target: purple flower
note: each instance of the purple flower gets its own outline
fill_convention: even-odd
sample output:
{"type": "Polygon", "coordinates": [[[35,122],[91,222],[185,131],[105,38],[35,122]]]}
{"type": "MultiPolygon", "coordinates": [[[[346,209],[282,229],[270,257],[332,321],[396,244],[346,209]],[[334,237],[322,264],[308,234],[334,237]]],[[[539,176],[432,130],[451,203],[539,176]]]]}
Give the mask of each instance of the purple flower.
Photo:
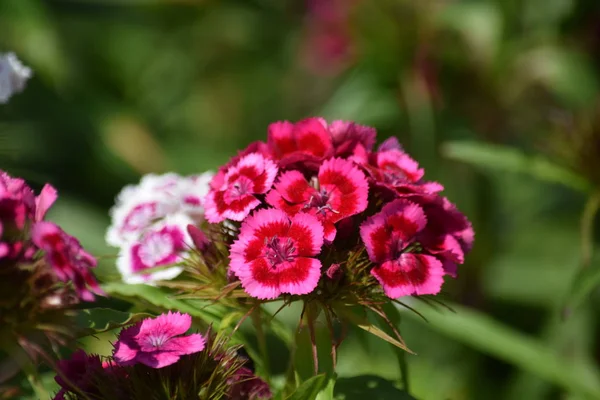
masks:
{"type": "Polygon", "coordinates": [[[59,374],[55,377],[55,381],[61,386],[61,390],[55,395],[54,400],[63,400],[65,393],[71,391],[73,386],[77,387],[81,391],[87,394],[95,394],[93,379],[94,375],[103,369],[102,363],[98,355],[87,355],[83,350],[79,349],[67,360],[58,360],[57,367],[59,374]]]}
{"type": "Polygon", "coordinates": [[[115,345],[113,356],[115,361],[121,365],[130,365],[141,363],[153,368],[161,368],[176,363],[182,355],[192,354],[203,350],[205,346],[205,339],[199,334],[193,334],[186,336],[181,336],[191,327],[191,315],[185,314],[168,312],[153,319],[147,319],[129,328],[122,330],[115,345]]]}
{"type": "Polygon", "coordinates": [[[248,400],[271,399],[272,393],[267,383],[259,377],[255,375],[249,368],[241,367],[230,380],[231,389],[228,397],[232,400],[248,400]]]}
{"type": "Polygon", "coordinates": [[[35,245],[45,252],[45,258],[50,265],[57,278],[64,282],[72,281],[80,298],[86,301],[94,301],[94,296],[92,291],[98,294],[104,294],[89,269],[96,266],[96,259],[84,250],[81,246],[78,240],[64,232],[62,229],[52,222],[41,221],[36,223],[32,229],[32,239],[35,245]]]}

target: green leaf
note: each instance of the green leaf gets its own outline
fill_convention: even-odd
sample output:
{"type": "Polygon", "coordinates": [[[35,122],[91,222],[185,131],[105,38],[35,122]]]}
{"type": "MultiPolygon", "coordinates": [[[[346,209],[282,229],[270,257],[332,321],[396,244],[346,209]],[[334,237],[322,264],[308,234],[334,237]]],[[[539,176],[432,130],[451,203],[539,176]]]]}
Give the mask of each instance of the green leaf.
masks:
{"type": "Polygon", "coordinates": [[[443,155],[451,159],[468,163],[479,167],[502,171],[527,174],[539,180],[561,184],[576,190],[586,192],[590,190],[591,184],[583,177],[567,169],[562,167],[539,155],[530,156],[519,150],[514,148],[471,141],[451,141],[445,143],[442,148],[443,155]]]}
{"type": "Polygon", "coordinates": [[[113,310],[106,308],[90,308],[92,309],[78,310],[75,318],[77,326],[81,328],[83,334],[86,335],[99,333],[122,327],[152,316],[150,314],[142,313],[131,313],[113,310]]]}
{"type": "Polygon", "coordinates": [[[336,308],[336,312],[358,327],[374,335],[399,348],[410,353],[414,354],[414,352],[408,348],[405,344],[392,337],[369,321],[365,316],[360,316],[347,309],[347,308],[343,306],[336,308]]]}
{"type": "Polygon", "coordinates": [[[317,398],[318,393],[326,387],[328,381],[325,374],[316,375],[302,383],[287,400],[313,400],[317,398]]]}
{"type": "Polygon", "coordinates": [[[412,396],[394,386],[392,382],[377,376],[369,375],[362,375],[349,378],[338,378],[334,391],[334,400],[362,400],[366,399],[373,400],[386,400],[390,399],[399,400],[416,400],[412,396]]]}
{"type": "Polygon", "coordinates": [[[142,284],[136,285],[121,283],[109,283],[102,286],[106,293],[115,297],[131,301],[136,300],[140,300],[153,306],[163,310],[177,310],[201,319],[208,323],[212,323],[218,327],[223,317],[226,313],[226,308],[218,304],[214,304],[209,301],[175,299],[173,294],[162,288],[142,284]]]}
{"type": "Polygon", "coordinates": [[[475,310],[453,304],[449,305],[456,311],[438,310],[424,304],[413,304],[415,308],[427,318],[428,324],[412,312],[406,312],[404,315],[428,326],[433,329],[457,341],[530,372],[567,390],[594,398],[600,398],[600,375],[597,369],[579,360],[567,359],[560,356],[550,347],[533,338],[514,330],[507,326],[475,310]]]}

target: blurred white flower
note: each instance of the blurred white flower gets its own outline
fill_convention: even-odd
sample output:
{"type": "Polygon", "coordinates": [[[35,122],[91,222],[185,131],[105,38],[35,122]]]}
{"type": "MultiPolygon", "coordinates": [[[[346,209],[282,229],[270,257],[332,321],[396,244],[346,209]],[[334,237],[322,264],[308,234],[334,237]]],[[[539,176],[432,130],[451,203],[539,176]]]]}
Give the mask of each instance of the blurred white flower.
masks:
{"type": "Polygon", "coordinates": [[[14,53],[10,52],[5,54],[0,54],[0,104],[6,104],[13,95],[20,92],[24,89],[26,81],[32,76],[32,70],[21,63],[14,53]]]}
{"type": "Polygon", "coordinates": [[[110,211],[111,225],[106,232],[106,240],[109,245],[121,248],[117,265],[126,283],[149,283],[158,280],[172,279],[181,272],[182,268],[174,266],[161,271],[143,274],[143,270],[152,268],[177,264],[189,248],[188,244],[187,224],[201,224],[204,220],[204,200],[214,173],[208,172],[203,174],[184,177],[173,173],[158,175],[150,174],[143,176],[139,184],[125,186],[116,198],[116,203],[110,211]]]}

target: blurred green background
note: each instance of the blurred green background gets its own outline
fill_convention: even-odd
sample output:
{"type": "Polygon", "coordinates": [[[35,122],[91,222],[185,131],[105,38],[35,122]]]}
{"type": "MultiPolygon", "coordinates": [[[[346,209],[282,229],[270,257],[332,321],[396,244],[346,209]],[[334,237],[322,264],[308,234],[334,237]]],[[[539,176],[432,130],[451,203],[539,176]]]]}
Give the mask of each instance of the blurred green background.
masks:
{"type": "MultiPolygon", "coordinates": [[[[50,216],[104,260],[97,274],[105,281],[119,279],[113,266],[114,251],[103,244],[108,210],[121,187],[150,172],[196,173],[216,168],[252,140],[265,139],[267,124],[277,120],[296,120],[309,116],[354,120],[377,128],[380,141],[394,134],[427,171],[426,177],[444,183],[446,195],[470,217],[476,229],[476,243],[457,279],[446,282],[443,298],[456,307],[457,314],[445,316],[427,310],[428,324],[407,313],[401,326],[407,342],[418,355],[409,357],[411,392],[418,399],[560,399],[600,398],[597,284],[600,276],[593,222],[600,201],[596,189],[600,181],[600,75],[600,3],[596,0],[483,0],[479,1],[403,0],[0,0],[0,51],[13,51],[36,72],[25,91],[0,108],[0,167],[28,179],[36,188],[48,181],[59,189],[60,197],[50,216]]],[[[340,376],[369,374],[397,380],[398,364],[384,342],[352,334],[340,349],[340,376]]]]}

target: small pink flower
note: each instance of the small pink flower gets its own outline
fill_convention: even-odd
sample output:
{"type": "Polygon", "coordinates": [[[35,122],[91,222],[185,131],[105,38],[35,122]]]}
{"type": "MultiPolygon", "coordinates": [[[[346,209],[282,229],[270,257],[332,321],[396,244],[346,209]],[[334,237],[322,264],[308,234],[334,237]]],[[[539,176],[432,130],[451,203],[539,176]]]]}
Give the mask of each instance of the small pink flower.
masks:
{"type": "Polygon", "coordinates": [[[78,240],[66,233],[54,223],[42,221],[35,224],[32,229],[32,239],[34,244],[45,252],[45,258],[52,268],[57,278],[64,282],[72,281],[80,298],[86,301],[94,301],[94,296],[92,291],[98,294],[103,294],[90,269],[96,266],[96,259],[84,250],[81,246],[78,240]]]}
{"type": "Polygon", "coordinates": [[[54,400],[63,400],[66,392],[70,392],[76,388],[87,395],[100,395],[95,388],[94,381],[95,375],[102,370],[102,362],[98,355],[87,355],[84,350],[79,349],[71,355],[71,359],[60,360],[57,364],[57,369],[59,373],[55,378],[56,383],[60,385],[61,389],[54,398],[54,400]]]}
{"type": "Polygon", "coordinates": [[[245,367],[240,367],[229,380],[228,384],[232,387],[227,395],[230,400],[249,400],[272,399],[272,393],[267,383],[259,377],[254,374],[253,371],[245,367]]]}
{"type": "Polygon", "coordinates": [[[299,212],[308,213],[317,217],[324,227],[325,237],[326,242],[332,242],[336,235],[335,223],[365,210],[367,206],[368,184],[364,175],[352,162],[337,158],[324,161],[319,170],[316,188],[310,185],[299,171],[288,171],[281,175],[273,190],[267,194],[266,201],[271,205],[284,211],[289,215],[294,215],[299,212]]]}
{"type": "Polygon", "coordinates": [[[136,241],[122,247],[117,262],[117,267],[123,276],[124,281],[128,283],[147,283],[159,280],[167,280],[175,278],[182,272],[182,267],[175,265],[183,260],[191,242],[187,233],[187,225],[193,221],[184,215],[171,216],[147,229],[141,237],[136,241]],[[145,270],[158,267],[169,267],[161,270],[148,273],[144,273],[145,270]]]}
{"type": "Polygon", "coordinates": [[[274,162],[259,153],[251,153],[241,158],[239,162],[229,168],[224,176],[219,175],[214,178],[223,183],[217,187],[211,183],[212,188],[207,196],[205,203],[206,219],[212,223],[218,223],[228,219],[236,221],[241,221],[255,208],[261,203],[256,195],[266,193],[271,187],[279,170],[274,162]]]}
{"type": "Polygon", "coordinates": [[[318,118],[309,118],[293,124],[287,121],[276,122],[269,125],[268,130],[268,145],[271,153],[282,168],[289,168],[297,164],[311,168],[317,167],[321,161],[333,154],[333,147],[332,140],[327,130],[326,123],[318,118]]]}
{"type": "Polygon", "coordinates": [[[415,252],[421,250],[417,239],[419,234],[424,231],[428,221],[422,208],[418,205],[405,200],[396,200],[383,207],[382,211],[367,219],[360,228],[360,235],[366,247],[370,260],[377,265],[371,270],[372,275],[379,281],[388,297],[393,298],[410,295],[437,294],[442,289],[444,270],[441,262],[435,256],[415,252]]]}
{"type": "Polygon", "coordinates": [[[23,179],[15,178],[0,170],[0,219],[14,225],[18,230],[23,229],[27,220],[33,220],[35,216],[35,204],[36,200],[33,192],[23,179]]]}
{"type": "Polygon", "coordinates": [[[351,121],[342,121],[338,120],[332,122],[328,127],[332,140],[336,156],[344,157],[352,155],[358,145],[362,146],[366,151],[371,151],[376,141],[376,130],[371,127],[360,125],[351,121]]]}
{"type": "Polygon", "coordinates": [[[314,216],[303,213],[297,214],[290,219],[283,211],[272,209],[265,209],[257,211],[242,223],[239,236],[230,249],[230,268],[240,280],[245,291],[252,296],[261,299],[274,299],[282,293],[299,295],[310,293],[317,286],[320,276],[321,262],[314,257],[319,253],[323,244],[323,228],[314,216]]]}
{"type": "Polygon", "coordinates": [[[463,263],[465,254],[471,250],[474,239],[474,232],[470,221],[447,198],[436,195],[417,195],[415,194],[409,197],[410,201],[417,203],[422,207],[428,220],[436,223],[429,223],[420,235],[420,242],[425,249],[442,261],[445,271],[454,278],[457,274],[457,265],[463,263]]]}
{"type": "Polygon", "coordinates": [[[177,312],[169,312],[166,314],[162,314],[155,318],[150,318],[143,321],[121,331],[114,348],[113,357],[116,363],[123,365],[133,365],[139,363],[155,368],[162,368],[177,362],[181,356],[192,354],[202,351],[205,346],[205,339],[199,334],[192,334],[185,336],[180,336],[186,333],[191,326],[192,319],[190,315],[177,312]]]}
{"type": "Polygon", "coordinates": [[[436,182],[431,182],[423,181],[424,170],[419,167],[418,163],[407,154],[402,149],[396,138],[390,138],[380,145],[378,151],[374,152],[368,152],[360,143],[355,147],[354,152],[350,159],[364,168],[374,186],[395,197],[400,196],[402,197],[416,193],[425,194],[432,194],[437,193],[443,190],[443,186],[436,182]]]}

